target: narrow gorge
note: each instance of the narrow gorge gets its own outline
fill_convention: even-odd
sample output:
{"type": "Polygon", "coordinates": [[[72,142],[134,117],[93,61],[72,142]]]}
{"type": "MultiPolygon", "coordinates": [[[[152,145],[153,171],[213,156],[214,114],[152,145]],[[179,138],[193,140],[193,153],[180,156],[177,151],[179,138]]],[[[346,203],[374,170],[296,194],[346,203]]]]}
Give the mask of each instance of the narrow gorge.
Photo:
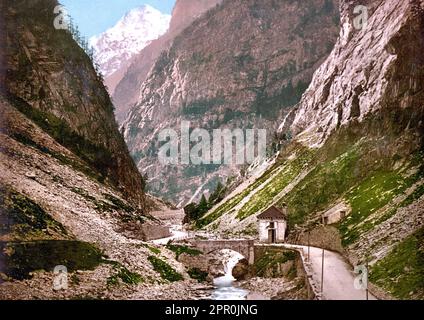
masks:
{"type": "MultiPolygon", "coordinates": [[[[57,0],[0,0],[0,300],[391,300],[424,300],[424,55],[424,0],[179,0],[166,2],[174,10],[164,13],[144,2],[110,24],[110,28],[86,40],[74,22],[58,28],[56,23],[63,7],[57,0]],[[230,133],[230,143],[237,142],[237,131],[266,130],[267,138],[265,157],[243,164],[176,162],[162,163],[160,133],[180,130],[182,123],[189,123],[188,134],[200,129],[206,136],[219,129],[230,133]],[[366,271],[366,287],[357,288],[358,273],[366,271]]],[[[201,141],[179,137],[172,143],[170,150],[182,151],[184,142],[188,148],[201,141]]],[[[255,144],[241,147],[246,154],[255,144]]]]}

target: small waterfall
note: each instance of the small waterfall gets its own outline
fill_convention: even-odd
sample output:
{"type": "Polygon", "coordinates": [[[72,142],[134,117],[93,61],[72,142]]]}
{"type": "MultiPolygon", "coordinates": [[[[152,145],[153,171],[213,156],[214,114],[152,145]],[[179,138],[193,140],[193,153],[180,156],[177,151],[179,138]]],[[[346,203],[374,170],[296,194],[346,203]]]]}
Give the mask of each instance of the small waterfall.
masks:
{"type": "Polygon", "coordinates": [[[249,292],[240,288],[234,287],[234,283],[236,280],[232,274],[234,268],[240,260],[244,258],[242,255],[234,251],[228,250],[223,250],[222,253],[225,258],[224,267],[225,275],[214,280],[214,284],[216,288],[212,295],[212,300],[245,300],[249,292]]]}

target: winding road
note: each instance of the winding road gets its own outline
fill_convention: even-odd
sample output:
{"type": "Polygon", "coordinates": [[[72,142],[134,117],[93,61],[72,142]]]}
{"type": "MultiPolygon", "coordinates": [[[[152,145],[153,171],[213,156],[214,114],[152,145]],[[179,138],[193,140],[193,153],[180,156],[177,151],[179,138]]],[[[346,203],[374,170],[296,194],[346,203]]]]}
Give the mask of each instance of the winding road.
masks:
{"type": "MultiPolygon", "coordinates": [[[[355,289],[354,282],[357,276],[351,269],[350,265],[346,262],[340,254],[330,251],[324,249],[324,283],[322,300],[366,300],[366,291],[355,289]]],[[[322,264],[322,248],[310,247],[310,266],[312,270],[312,278],[317,285],[320,290],[321,288],[322,264]]],[[[308,254],[308,247],[304,246],[285,244],[273,244],[272,246],[296,250],[301,253],[305,264],[308,254]]],[[[369,293],[367,298],[370,300],[377,300],[376,297],[369,293]]]]}
{"type": "MultiPolygon", "coordinates": [[[[324,280],[323,293],[320,299],[329,300],[364,300],[367,298],[365,289],[356,289],[354,283],[357,276],[352,270],[351,266],[347,263],[341,255],[335,252],[324,250],[324,280]]],[[[313,281],[318,292],[321,290],[322,268],[322,248],[310,247],[310,261],[308,261],[308,247],[304,246],[287,244],[263,244],[255,243],[255,246],[271,246],[296,250],[301,253],[303,262],[313,281]]],[[[171,236],[167,238],[155,240],[151,242],[158,245],[165,245],[171,240],[177,241],[195,236],[197,233],[190,234],[183,228],[182,221],[183,212],[180,210],[158,214],[157,217],[167,221],[171,227],[171,236]]],[[[378,300],[370,292],[368,296],[368,300],[378,300]]],[[[213,235],[201,233],[202,236],[213,239],[213,235]]]]}

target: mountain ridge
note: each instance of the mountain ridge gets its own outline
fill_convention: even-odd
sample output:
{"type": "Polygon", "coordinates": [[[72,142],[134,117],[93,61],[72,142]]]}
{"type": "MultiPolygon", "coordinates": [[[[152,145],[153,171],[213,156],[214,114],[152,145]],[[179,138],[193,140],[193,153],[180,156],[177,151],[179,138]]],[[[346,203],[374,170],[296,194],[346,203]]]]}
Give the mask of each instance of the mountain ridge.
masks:
{"type": "MultiPolygon", "coordinates": [[[[74,35],[70,30],[54,29],[56,0],[0,1],[0,22],[5,28],[0,30],[0,60],[2,73],[0,79],[0,163],[0,299],[72,299],[84,297],[99,299],[147,299],[156,293],[152,290],[158,279],[164,281],[150,261],[151,248],[145,241],[169,236],[169,228],[164,228],[163,223],[149,214],[150,210],[167,209],[159,200],[147,198],[144,192],[144,181],[133,162],[114,118],[113,107],[107,92],[89,57],[74,39],[74,35]],[[57,290],[57,269],[70,275],[67,290],[57,290]]],[[[188,276],[183,266],[169,255],[160,260],[182,280],[188,276]]],[[[188,291],[182,286],[174,292],[161,288],[169,298],[176,298],[177,293],[188,291]]]]}
{"type": "Polygon", "coordinates": [[[189,166],[174,168],[161,166],[155,159],[159,146],[156,135],[161,129],[170,128],[179,131],[180,121],[190,121],[193,127],[209,130],[235,128],[266,128],[270,140],[278,124],[276,120],[284,115],[299,101],[313,74],[329,53],[336,40],[338,29],[338,18],[337,1],[319,0],[307,5],[296,1],[292,3],[267,1],[260,3],[253,1],[226,1],[210,10],[178,35],[167,50],[162,52],[141,88],[137,104],[132,108],[123,126],[126,141],[140,169],[149,168],[150,190],[155,196],[166,196],[176,203],[185,203],[196,193],[200,196],[206,191],[212,192],[218,181],[225,177],[236,176],[239,170],[234,166],[189,166]],[[178,178],[184,185],[183,189],[170,180],[178,178]],[[208,36],[209,42],[203,41],[208,36]]]}
{"type": "Polygon", "coordinates": [[[90,45],[94,48],[95,56],[95,60],[100,66],[101,72],[105,78],[105,82],[109,92],[113,92],[116,84],[111,79],[115,78],[129,66],[133,58],[144,48],[167,31],[170,23],[171,15],[163,14],[161,12],[149,5],[144,5],[130,10],[112,27],[100,34],[92,37],[89,41],[90,45]]]}
{"type": "Polygon", "coordinates": [[[353,266],[370,263],[370,290],[382,293],[381,298],[388,294],[398,299],[422,299],[424,292],[422,285],[424,188],[423,154],[424,82],[424,61],[420,53],[424,46],[424,3],[420,1],[371,1],[366,3],[369,9],[368,27],[364,30],[353,30],[353,10],[360,1],[342,1],[340,7],[342,24],[340,36],[332,53],[315,73],[312,82],[300,101],[280,127],[281,132],[294,132],[293,141],[285,145],[274,164],[262,175],[247,187],[230,195],[196,223],[197,227],[222,234],[227,237],[256,235],[256,216],[271,205],[288,206],[289,242],[320,247],[340,252],[353,266]],[[325,220],[327,214],[337,218],[329,224],[325,220]]]}
{"type": "Polygon", "coordinates": [[[115,77],[106,79],[107,83],[113,81],[115,89],[110,91],[117,108],[117,119],[120,125],[124,121],[130,108],[136,103],[139,98],[141,85],[146,79],[162,51],[166,50],[171,44],[174,38],[187,27],[197,18],[211,8],[222,2],[222,0],[178,0],[175,4],[173,11],[169,30],[162,36],[143,49],[139,54],[135,56],[129,67],[121,70],[119,77],[119,82],[115,77]]]}

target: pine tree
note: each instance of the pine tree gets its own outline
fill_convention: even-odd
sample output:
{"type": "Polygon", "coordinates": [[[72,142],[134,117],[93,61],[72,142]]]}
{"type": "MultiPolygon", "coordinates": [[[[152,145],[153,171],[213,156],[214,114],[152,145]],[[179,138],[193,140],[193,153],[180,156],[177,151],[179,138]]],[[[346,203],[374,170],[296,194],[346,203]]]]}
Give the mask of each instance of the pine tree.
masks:
{"type": "Polygon", "coordinates": [[[77,25],[76,25],[74,29],[74,35],[73,33],[74,39],[77,43],[80,43],[81,39],[81,34],[77,25]]]}
{"type": "Polygon", "coordinates": [[[225,189],[224,185],[220,182],[219,181],[215,190],[211,195],[209,199],[209,203],[211,207],[212,206],[217,203],[223,200],[225,189]]]}
{"type": "Polygon", "coordinates": [[[191,203],[184,207],[185,216],[184,221],[184,223],[189,223],[196,220],[198,216],[198,209],[196,204],[192,203],[191,203]]]}
{"type": "Polygon", "coordinates": [[[84,51],[85,52],[87,53],[88,49],[87,42],[85,36],[83,36],[81,37],[80,46],[84,51]]]}
{"type": "Polygon", "coordinates": [[[208,211],[208,202],[204,194],[203,194],[199,204],[198,207],[199,215],[198,219],[199,218],[208,211]]]}
{"type": "Polygon", "coordinates": [[[68,18],[69,23],[68,21],[68,30],[73,37],[75,31],[74,26],[74,22],[72,17],[70,15],[68,18]]]}
{"type": "Polygon", "coordinates": [[[87,53],[91,61],[94,62],[94,48],[90,46],[88,49],[88,53],[87,53]]]}

